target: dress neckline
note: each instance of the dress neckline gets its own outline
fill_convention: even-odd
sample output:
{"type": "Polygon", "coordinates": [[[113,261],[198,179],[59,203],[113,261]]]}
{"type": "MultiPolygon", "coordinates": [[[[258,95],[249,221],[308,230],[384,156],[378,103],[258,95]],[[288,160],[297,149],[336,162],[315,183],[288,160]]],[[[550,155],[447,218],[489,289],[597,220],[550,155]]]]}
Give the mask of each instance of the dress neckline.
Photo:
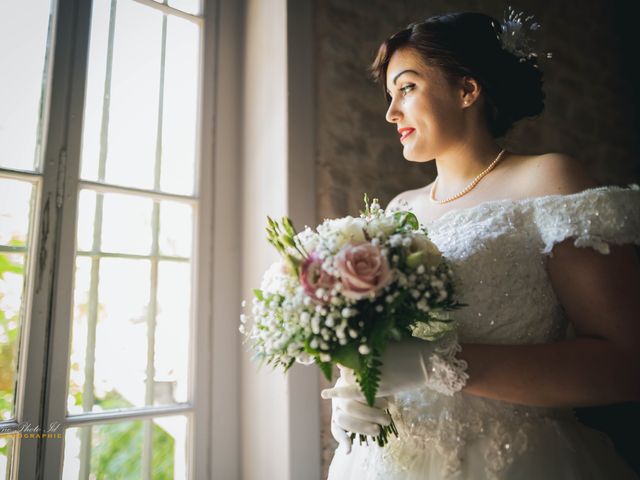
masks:
{"type": "MultiPolygon", "coordinates": [[[[425,226],[432,227],[444,222],[448,218],[457,216],[459,214],[470,214],[479,209],[495,205],[525,205],[529,203],[533,203],[549,199],[571,199],[595,192],[609,189],[614,190],[628,190],[628,188],[612,185],[605,185],[585,189],[581,191],[568,194],[553,194],[516,199],[495,199],[484,201],[472,206],[464,208],[451,210],[448,211],[436,219],[424,223],[425,226]]],[[[640,188],[635,184],[628,185],[633,189],[640,188]]]]}

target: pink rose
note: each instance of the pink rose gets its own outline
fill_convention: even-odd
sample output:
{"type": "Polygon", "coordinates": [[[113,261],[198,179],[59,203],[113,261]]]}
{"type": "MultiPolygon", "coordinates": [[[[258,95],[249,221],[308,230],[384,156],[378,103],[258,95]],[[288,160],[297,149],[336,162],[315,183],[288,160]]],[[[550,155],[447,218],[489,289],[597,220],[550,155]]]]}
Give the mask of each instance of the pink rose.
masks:
{"type": "Polygon", "coordinates": [[[342,292],[346,297],[354,299],[362,299],[376,294],[390,283],[392,279],[392,274],[386,257],[382,255],[380,249],[369,242],[357,244],[348,244],[339,251],[336,257],[336,266],[339,272],[343,288],[342,292]]]}
{"type": "Polygon", "coordinates": [[[336,278],[326,272],[322,267],[323,260],[314,252],[312,252],[302,265],[300,276],[300,280],[305,292],[315,300],[321,302],[328,300],[328,298],[319,298],[316,294],[317,289],[322,288],[326,290],[328,295],[330,291],[334,286],[336,282],[336,278]]]}

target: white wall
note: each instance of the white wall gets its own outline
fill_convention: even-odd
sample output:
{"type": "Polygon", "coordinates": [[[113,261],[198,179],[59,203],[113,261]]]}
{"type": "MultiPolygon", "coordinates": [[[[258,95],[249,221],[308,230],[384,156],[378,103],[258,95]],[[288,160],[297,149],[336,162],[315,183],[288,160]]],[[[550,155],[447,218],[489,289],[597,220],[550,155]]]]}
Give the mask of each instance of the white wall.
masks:
{"type": "MultiPolygon", "coordinates": [[[[245,20],[244,70],[242,145],[242,294],[249,302],[252,289],[258,287],[262,273],[277,257],[277,252],[267,243],[265,235],[266,216],[279,217],[289,215],[300,230],[305,224],[315,226],[315,193],[313,179],[313,134],[311,34],[311,0],[247,0],[245,20]]],[[[241,478],[246,479],[311,480],[320,479],[319,393],[317,368],[294,366],[287,376],[268,367],[258,370],[243,347],[241,394],[241,478]]]]}
{"type": "Polygon", "coordinates": [[[242,152],[241,133],[241,90],[242,66],[243,2],[235,0],[207,0],[207,7],[212,6],[215,10],[207,13],[206,35],[214,35],[217,55],[210,74],[213,79],[212,86],[215,90],[214,107],[204,111],[212,111],[214,117],[204,124],[213,124],[211,131],[203,131],[203,138],[209,138],[214,160],[213,183],[213,262],[210,267],[213,271],[212,305],[213,319],[210,357],[212,380],[211,399],[211,449],[208,475],[197,474],[195,478],[228,479],[240,479],[240,375],[240,336],[238,329],[241,295],[240,289],[241,279],[240,263],[242,257],[241,246],[238,240],[241,236],[241,168],[242,152]]]}
{"type": "Polygon", "coordinates": [[[261,371],[251,360],[238,332],[241,298],[251,301],[252,289],[258,287],[262,273],[278,256],[265,237],[266,216],[278,217],[289,215],[300,230],[305,224],[315,226],[314,146],[311,0],[218,0],[211,22],[219,45],[215,66],[215,115],[211,147],[214,151],[214,247],[213,258],[214,280],[212,301],[214,314],[212,333],[212,430],[211,479],[315,480],[320,478],[319,371],[313,367],[294,366],[286,376],[265,366],[261,371]]]}
{"type": "MultiPolygon", "coordinates": [[[[247,0],[245,31],[242,143],[244,147],[242,166],[242,229],[242,293],[250,306],[251,291],[259,285],[261,273],[277,258],[276,252],[265,240],[266,216],[279,217],[286,214],[287,128],[286,102],[287,90],[286,45],[286,0],[247,0]]],[[[242,404],[242,451],[241,474],[243,479],[288,479],[288,409],[286,377],[267,368],[258,371],[243,347],[241,400],[242,404]]]]}

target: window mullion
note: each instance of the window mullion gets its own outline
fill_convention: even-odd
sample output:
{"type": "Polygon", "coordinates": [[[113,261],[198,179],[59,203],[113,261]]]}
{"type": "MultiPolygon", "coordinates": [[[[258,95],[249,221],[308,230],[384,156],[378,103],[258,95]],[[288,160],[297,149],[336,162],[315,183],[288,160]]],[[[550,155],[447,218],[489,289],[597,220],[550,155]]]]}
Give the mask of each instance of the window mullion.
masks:
{"type": "MultiPolygon", "coordinates": [[[[98,315],[98,287],[100,272],[100,256],[94,256],[91,260],[91,274],[89,299],[90,303],[87,318],[87,340],[85,358],[85,370],[82,401],[83,412],[89,412],[93,410],[94,398],[94,374],[96,334],[98,315]]],[[[113,58],[113,47],[115,32],[115,24],[117,4],[117,0],[111,0],[109,19],[108,41],[102,115],[101,124],[98,174],[99,181],[104,181],[106,176],[106,162],[108,150],[108,136],[113,58]]],[[[80,430],[80,469],[79,476],[81,480],[89,480],[91,461],[92,428],[85,428],[80,430]]],[[[94,232],[92,246],[93,252],[99,252],[101,248],[103,206],[104,198],[102,193],[97,193],[94,214],[94,232]]]]}
{"type": "MultiPolygon", "coordinates": [[[[151,281],[150,290],[150,306],[147,318],[147,361],[145,402],[147,406],[153,405],[154,400],[155,356],[155,347],[158,279],[159,255],[160,202],[157,200],[153,202],[152,221],[151,281]]],[[[154,191],[160,191],[162,152],[163,118],[163,105],[165,82],[166,43],[167,37],[167,16],[163,15],[162,23],[158,109],[158,119],[156,141],[156,150],[154,170],[154,191]]],[[[153,419],[144,422],[144,432],[142,458],[143,466],[143,476],[144,480],[152,478],[152,457],[153,419]]]]}

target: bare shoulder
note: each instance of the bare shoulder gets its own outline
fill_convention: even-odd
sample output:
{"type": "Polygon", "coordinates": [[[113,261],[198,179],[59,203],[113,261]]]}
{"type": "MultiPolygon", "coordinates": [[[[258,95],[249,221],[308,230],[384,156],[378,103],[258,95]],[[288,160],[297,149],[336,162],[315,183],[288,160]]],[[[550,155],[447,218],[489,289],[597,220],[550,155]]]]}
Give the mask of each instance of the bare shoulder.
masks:
{"type": "Polygon", "coordinates": [[[403,207],[412,207],[417,194],[418,194],[426,188],[421,186],[420,188],[408,190],[402,192],[396,195],[388,204],[385,210],[393,209],[403,207]]]}
{"type": "Polygon", "coordinates": [[[560,153],[546,153],[546,154],[523,157],[520,167],[519,183],[526,196],[563,195],[570,194],[599,186],[598,182],[590,175],[584,164],[572,156],[560,153]]]}

